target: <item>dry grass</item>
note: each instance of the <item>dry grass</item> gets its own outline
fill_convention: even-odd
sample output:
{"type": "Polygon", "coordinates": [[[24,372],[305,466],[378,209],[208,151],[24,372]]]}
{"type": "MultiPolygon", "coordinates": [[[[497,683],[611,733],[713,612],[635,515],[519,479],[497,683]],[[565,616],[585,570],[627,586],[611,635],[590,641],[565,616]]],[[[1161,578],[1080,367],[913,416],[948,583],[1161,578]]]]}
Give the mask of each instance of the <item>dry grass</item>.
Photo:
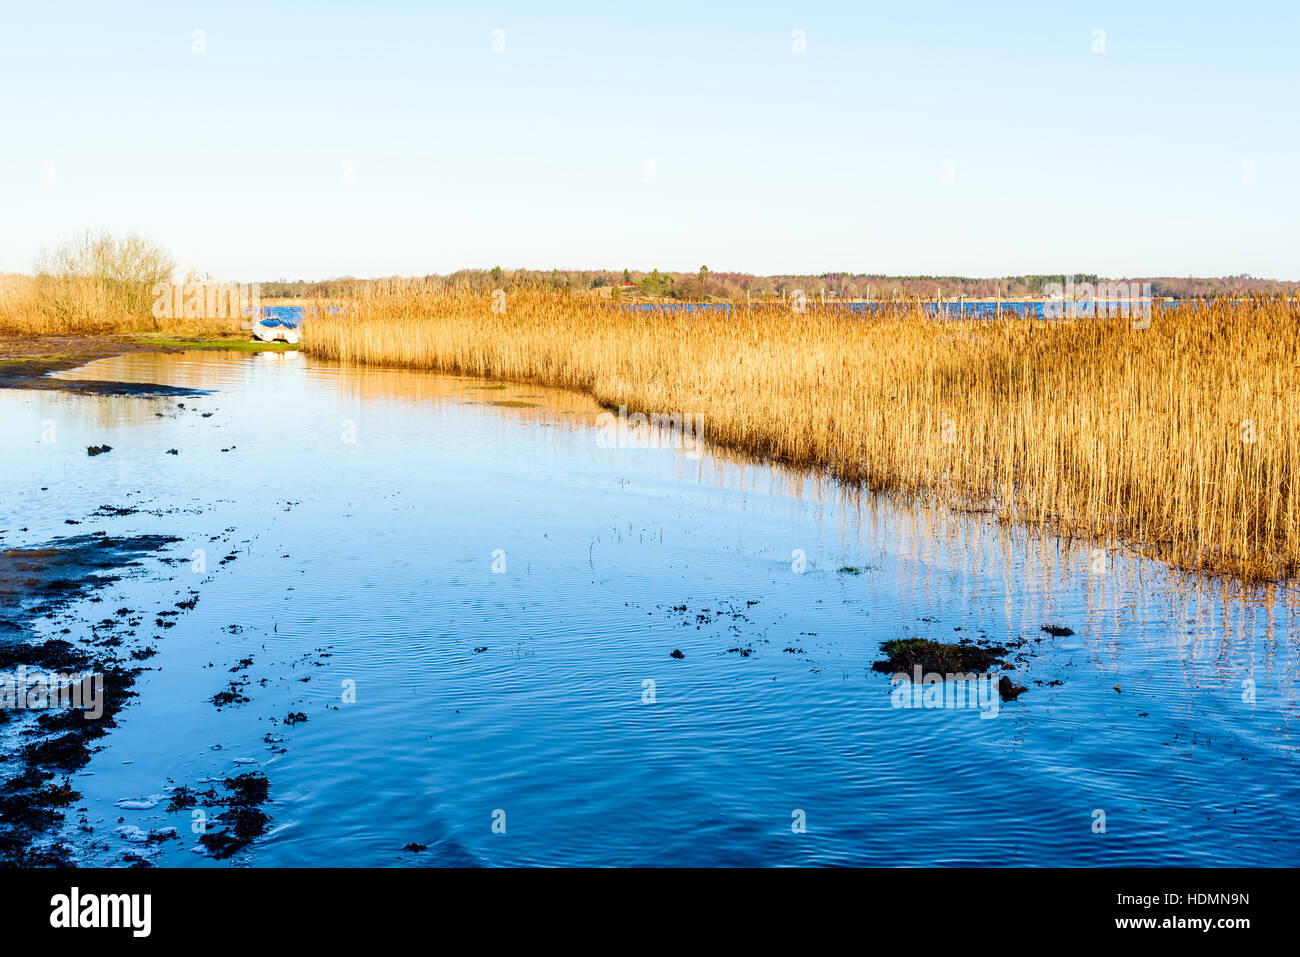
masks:
{"type": "Polygon", "coordinates": [[[1028,320],[934,322],[905,306],[875,317],[838,315],[810,305],[808,314],[740,306],[733,315],[632,312],[589,299],[550,293],[512,293],[500,314],[487,296],[449,295],[419,284],[379,287],[339,313],[322,312],[306,323],[304,349],[321,357],[542,383],[588,393],[607,406],[651,413],[704,413],[709,440],[764,458],[828,470],[847,483],[912,499],[936,496],[958,508],[993,509],[1003,520],[1049,527],[1068,537],[1122,543],[1181,567],[1262,582],[1295,576],[1300,569],[1300,362],[1300,309],[1277,300],[1158,310],[1145,331],[1120,318],[1057,323],[1028,320]]]}
{"type": "Polygon", "coordinates": [[[87,336],[144,333],[173,336],[239,335],[242,318],[215,319],[193,318],[155,319],[151,313],[152,296],[149,285],[106,280],[94,277],[46,275],[0,275],[0,335],[20,337],[45,336],[87,336]]]}

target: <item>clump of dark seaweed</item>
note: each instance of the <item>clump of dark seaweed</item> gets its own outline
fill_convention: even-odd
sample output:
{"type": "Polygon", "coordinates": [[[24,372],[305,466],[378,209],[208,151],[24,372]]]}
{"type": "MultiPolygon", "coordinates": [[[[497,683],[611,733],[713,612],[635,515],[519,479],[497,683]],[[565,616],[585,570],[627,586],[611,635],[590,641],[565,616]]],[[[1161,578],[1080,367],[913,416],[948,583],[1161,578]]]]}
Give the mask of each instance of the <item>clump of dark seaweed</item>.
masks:
{"type": "Polygon", "coordinates": [[[264,833],[270,821],[269,817],[259,806],[269,798],[269,780],[260,772],[249,772],[232,778],[227,778],[222,782],[227,794],[223,797],[214,797],[212,804],[226,809],[214,819],[225,827],[219,830],[209,830],[199,837],[200,844],[215,858],[224,859],[239,851],[264,833]]]}
{"type": "Polygon", "coordinates": [[[219,709],[231,705],[247,703],[252,700],[242,693],[244,686],[231,681],[226,690],[220,691],[209,700],[219,709]]]}
{"type": "Polygon", "coordinates": [[[1005,664],[1004,657],[1008,650],[1000,645],[981,646],[970,642],[943,643],[921,638],[907,638],[887,641],[880,646],[887,657],[872,664],[872,670],[887,674],[903,673],[911,675],[919,665],[923,673],[952,674],[974,672],[984,673],[993,666],[1005,664]]]}

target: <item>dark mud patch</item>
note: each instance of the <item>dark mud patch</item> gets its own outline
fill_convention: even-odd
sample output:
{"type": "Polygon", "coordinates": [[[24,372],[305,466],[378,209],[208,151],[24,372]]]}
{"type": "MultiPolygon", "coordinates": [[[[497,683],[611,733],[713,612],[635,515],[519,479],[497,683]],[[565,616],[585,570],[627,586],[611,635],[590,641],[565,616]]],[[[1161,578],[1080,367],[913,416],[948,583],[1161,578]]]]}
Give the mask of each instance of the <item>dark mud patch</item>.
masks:
{"type": "Polygon", "coordinates": [[[60,844],[53,849],[34,850],[34,842],[64,820],[63,810],[77,797],[65,777],[88,764],[96,742],[116,726],[115,716],[135,694],[131,688],[140,671],[113,665],[85,668],[85,673],[94,673],[103,682],[95,711],[82,710],[77,707],[42,710],[25,735],[36,738],[6,757],[6,765],[17,773],[0,785],[0,866],[47,866],[68,864],[67,849],[60,844]],[[60,775],[66,779],[63,785],[49,783],[60,775]]]}
{"type": "Polygon", "coordinates": [[[156,554],[167,546],[180,541],[178,537],[162,535],[110,536],[101,532],[88,535],[58,538],[39,547],[3,549],[0,553],[0,606],[6,619],[24,624],[23,618],[35,618],[36,607],[26,607],[34,599],[40,599],[45,605],[38,614],[48,614],[50,604],[66,605],[115,580],[113,576],[100,573],[138,565],[140,558],[156,554]]]}
{"type": "MultiPolygon", "coordinates": [[[[63,821],[64,809],[75,799],[66,776],[86,766],[98,740],[116,725],[115,716],[136,693],[131,689],[141,669],[131,667],[129,657],[104,650],[122,645],[111,633],[120,623],[113,619],[84,623],[80,644],[60,638],[38,638],[34,626],[79,600],[100,601],[93,593],[120,578],[120,572],[181,539],[166,535],[112,536],[100,533],[52,540],[40,546],[4,549],[0,554],[0,672],[8,679],[3,687],[19,688],[18,674],[82,676],[80,693],[19,711],[15,700],[0,695],[0,726],[20,721],[19,744],[0,756],[0,767],[6,779],[0,785],[0,866],[57,866],[71,864],[68,848],[60,842],[40,849],[35,842],[63,821]],[[50,783],[60,776],[66,780],[62,785],[50,783]]],[[[119,609],[118,616],[130,615],[130,609],[119,609]]]]}

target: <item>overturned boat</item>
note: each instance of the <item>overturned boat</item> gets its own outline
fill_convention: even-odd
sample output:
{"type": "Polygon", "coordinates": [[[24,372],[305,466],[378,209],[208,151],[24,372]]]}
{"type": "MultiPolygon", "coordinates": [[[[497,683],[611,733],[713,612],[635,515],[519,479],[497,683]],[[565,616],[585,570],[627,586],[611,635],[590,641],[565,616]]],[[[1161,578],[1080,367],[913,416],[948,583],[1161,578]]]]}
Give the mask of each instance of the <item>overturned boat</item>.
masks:
{"type": "Polygon", "coordinates": [[[301,331],[296,322],[290,319],[275,317],[266,317],[257,322],[252,324],[251,332],[254,339],[263,342],[272,342],[281,341],[292,344],[301,343],[301,331]]]}

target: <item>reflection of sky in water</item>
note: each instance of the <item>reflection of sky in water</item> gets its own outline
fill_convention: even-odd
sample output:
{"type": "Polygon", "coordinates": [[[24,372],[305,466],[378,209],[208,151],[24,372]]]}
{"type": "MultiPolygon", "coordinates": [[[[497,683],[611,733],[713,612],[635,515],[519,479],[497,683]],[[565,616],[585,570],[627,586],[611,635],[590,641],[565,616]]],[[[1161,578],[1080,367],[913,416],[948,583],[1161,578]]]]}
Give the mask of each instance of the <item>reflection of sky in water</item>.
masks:
{"type": "MultiPolygon", "coordinates": [[[[101,608],[170,606],[196,587],[202,598],[164,637],[107,747],[74,782],[115,854],[115,822],[188,828],[184,816],[119,810],[111,802],[254,766],[233,761],[253,757],[272,779],[274,833],[251,852],[252,864],[517,863],[788,863],[1293,864],[1297,848],[1295,595],[1233,598],[1115,554],[1106,575],[1089,574],[1090,551],[1001,531],[984,517],[855,501],[831,484],[718,455],[597,447],[594,404],[566,393],[392,370],[340,369],[293,353],[120,356],[65,375],[146,380],[215,390],[208,396],[166,401],[0,391],[0,419],[16,453],[0,462],[5,544],[26,544],[90,530],[170,532],[185,537],[164,586],[137,575],[107,589],[101,608]],[[982,632],[996,641],[1027,637],[1036,652],[1011,675],[1032,690],[989,721],[974,711],[894,710],[887,677],[866,673],[881,641],[912,634],[948,641],[982,632]],[[230,666],[251,656],[249,704],[218,712],[206,700],[231,680],[230,666]],[[160,511],[65,526],[104,504],[160,511]],[[293,709],[311,720],[293,729],[270,722],[293,709]],[[1053,639],[1038,629],[1047,622],[1072,626],[1075,635],[1053,639]],[[188,571],[193,549],[207,551],[207,574],[188,571]],[[340,705],[341,681],[356,681],[357,703],[340,705]],[[1091,833],[1093,809],[1106,810],[1108,833],[1091,833]],[[507,835],[492,834],[491,813],[506,810],[507,835]],[[790,832],[792,810],[806,812],[807,834],[790,832]],[[287,753],[276,756],[262,737],[283,736],[287,753]],[[1243,679],[1255,681],[1256,704],[1242,702],[1243,679]],[[400,852],[409,841],[431,845],[419,858],[400,852]],[[114,451],[88,459],[84,447],[103,442],[114,451]],[[791,572],[795,549],[806,553],[807,571],[791,572]],[[645,680],[655,681],[655,703],[641,703],[645,680]],[[495,550],[505,551],[506,572],[492,573],[495,550]],[[39,442],[50,421],[58,441],[39,442]]],[[[173,842],[159,862],[192,865],[205,860],[173,842]]]]}

